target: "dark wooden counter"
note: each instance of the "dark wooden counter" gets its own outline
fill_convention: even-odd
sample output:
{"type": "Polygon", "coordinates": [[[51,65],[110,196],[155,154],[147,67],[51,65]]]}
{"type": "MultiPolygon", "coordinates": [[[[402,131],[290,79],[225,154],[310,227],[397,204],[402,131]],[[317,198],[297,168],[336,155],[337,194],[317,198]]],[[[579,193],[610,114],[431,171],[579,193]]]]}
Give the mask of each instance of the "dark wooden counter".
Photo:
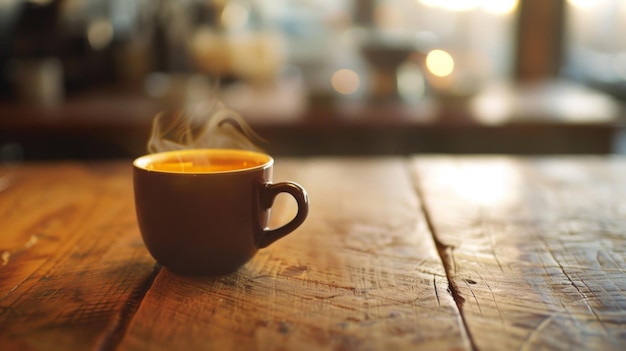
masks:
{"type": "MultiPolygon", "coordinates": [[[[83,163],[36,163],[0,168],[0,350],[212,350],[221,349],[248,350],[506,350],[624,350],[626,340],[626,159],[614,157],[552,157],[546,158],[425,156],[380,158],[279,158],[275,166],[275,180],[295,180],[308,189],[311,202],[310,216],[300,229],[260,252],[235,274],[214,278],[181,278],[156,265],[143,246],[134,216],[130,161],[83,163]]],[[[273,224],[285,221],[294,213],[293,204],[283,198],[274,208],[273,224]]]]}
{"type": "MultiPolygon", "coordinates": [[[[479,112],[471,110],[467,100],[446,98],[427,100],[414,105],[360,101],[348,104],[337,102],[311,103],[303,108],[286,111],[278,106],[255,110],[248,108],[242,115],[252,128],[268,142],[259,146],[274,155],[285,156],[339,155],[354,156],[407,155],[421,153],[555,154],[607,154],[613,152],[613,137],[621,130],[624,121],[618,103],[608,103],[607,97],[594,92],[589,92],[578,86],[559,83],[546,84],[535,86],[488,90],[480,95],[490,101],[502,101],[500,121],[491,121],[479,112]]],[[[22,145],[25,160],[131,158],[145,153],[153,118],[160,112],[170,113],[180,108],[181,103],[163,99],[148,98],[142,94],[111,90],[84,93],[70,98],[63,104],[49,107],[20,104],[0,101],[0,146],[12,143],[22,145]]]]}

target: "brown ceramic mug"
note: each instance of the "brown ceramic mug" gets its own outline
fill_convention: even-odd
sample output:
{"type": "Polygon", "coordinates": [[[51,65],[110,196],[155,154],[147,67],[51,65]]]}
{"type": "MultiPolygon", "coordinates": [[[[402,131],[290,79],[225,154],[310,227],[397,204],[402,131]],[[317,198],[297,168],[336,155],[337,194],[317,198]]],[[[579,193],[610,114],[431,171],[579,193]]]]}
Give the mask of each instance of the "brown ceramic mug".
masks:
{"type": "Polygon", "coordinates": [[[152,256],[163,266],[176,273],[184,275],[219,275],[233,272],[250,259],[256,252],[292,232],[303,223],[308,213],[308,197],[305,189],[293,182],[272,183],[273,159],[268,155],[252,151],[219,149],[203,149],[162,152],[139,157],[133,162],[135,206],[140,231],[145,244],[152,256]],[[283,226],[273,229],[267,227],[272,204],[278,193],[288,193],[296,199],[298,210],[294,218],[283,226]]]}

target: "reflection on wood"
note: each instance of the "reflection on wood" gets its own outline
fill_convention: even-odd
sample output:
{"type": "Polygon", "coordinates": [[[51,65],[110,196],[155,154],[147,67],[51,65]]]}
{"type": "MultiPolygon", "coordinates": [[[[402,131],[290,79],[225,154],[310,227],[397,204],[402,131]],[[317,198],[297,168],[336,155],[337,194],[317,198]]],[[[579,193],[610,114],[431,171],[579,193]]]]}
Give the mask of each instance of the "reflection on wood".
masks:
{"type": "Polygon", "coordinates": [[[625,344],[624,329],[626,322],[626,235],[624,231],[626,223],[626,180],[626,162],[596,158],[523,160],[507,158],[473,158],[425,157],[414,160],[413,171],[426,204],[426,209],[439,245],[469,333],[477,348],[483,350],[573,349],[622,350],[625,344]],[[491,195],[503,189],[498,198],[491,195]]]}

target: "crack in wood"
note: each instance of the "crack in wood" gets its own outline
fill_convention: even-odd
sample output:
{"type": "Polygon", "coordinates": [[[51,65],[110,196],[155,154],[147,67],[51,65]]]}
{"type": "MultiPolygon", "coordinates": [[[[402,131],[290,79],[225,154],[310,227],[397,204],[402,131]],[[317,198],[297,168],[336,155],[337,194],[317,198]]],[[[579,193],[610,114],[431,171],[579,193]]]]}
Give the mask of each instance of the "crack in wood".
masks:
{"type": "Polygon", "coordinates": [[[437,302],[438,306],[441,306],[441,303],[437,286],[436,281],[436,276],[433,275],[433,286],[437,302]]]}
{"type": "Polygon", "coordinates": [[[94,349],[105,351],[108,350],[115,350],[124,337],[131,322],[143,300],[152,286],[154,281],[161,270],[161,266],[159,264],[155,264],[151,273],[146,277],[144,281],[135,288],[122,308],[119,312],[118,316],[105,333],[99,346],[94,349]]]}
{"type": "Polygon", "coordinates": [[[472,351],[477,351],[478,349],[468,326],[463,307],[465,299],[461,294],[453,279],[456,272],[456,264],[453,253],[454,247],[443,243],[438,239],[431,215],[427,205],[424,200],[426,198],[420,186],[419,177],[415,175],[413,186],[418,197],[426,223],[436,247],[439,256],[444,267],[448,284],[447,292],[452,296],[460,316],[461,323],[469,342],[472,351]]]}

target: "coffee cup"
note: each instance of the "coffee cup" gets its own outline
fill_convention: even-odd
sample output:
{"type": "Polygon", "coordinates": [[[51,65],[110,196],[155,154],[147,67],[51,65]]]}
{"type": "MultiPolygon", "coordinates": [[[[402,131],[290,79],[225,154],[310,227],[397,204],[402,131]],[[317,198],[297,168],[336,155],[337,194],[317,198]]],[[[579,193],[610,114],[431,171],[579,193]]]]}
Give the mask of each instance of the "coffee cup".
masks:
{"type": "Polygon", "coordinates": [[[252,258],[259,249],[264,248],[298,228],[308,216],[308,195],[304,188],[293,182],[272,182],[273,158],[266,154],[252,151],[228,149],[195,149],[154,153],[137,158],[133,163],[134,196],[137,219],[142,238],[149,252],[162,266],[175,273],[183,275],[206,276],[224,275],[235,271],[252,258]],[[285,224],[276,228],[268,228],[270,210],[276,197],[280,193],[290,194],[296,201],[298,209],[294,217],[285,224]]]}

